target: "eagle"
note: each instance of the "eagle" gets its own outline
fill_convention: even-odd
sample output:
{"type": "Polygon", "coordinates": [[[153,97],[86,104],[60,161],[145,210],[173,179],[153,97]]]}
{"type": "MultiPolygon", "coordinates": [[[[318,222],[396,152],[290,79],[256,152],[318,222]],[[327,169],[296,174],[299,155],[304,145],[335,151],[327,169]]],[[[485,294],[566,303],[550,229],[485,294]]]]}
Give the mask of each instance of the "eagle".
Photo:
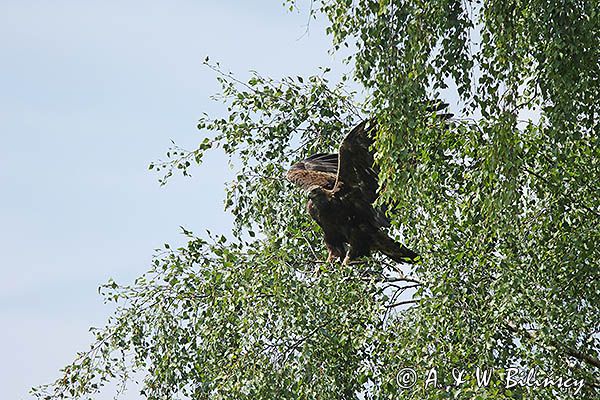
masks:
{"type": "Polygon", "coordinates": [[[316,154],[292,165],[286,175],[288,180],[308,192],[307,211],[324,232],[324,241],[328,250],[328,263],[337,259],[343,260],[344,265],[358,258],[369,255],[374,251],[378,251],[397,262],[413,263],[419,255],[393,239],[385,231],[390,225],[383,209],[375,207],[373,204],[377,198],[378,182],[378,170],[374,162],[374,155],[370,149],[373,142],[372,134],[377,129],[373,120],[364,120],[351,130],[345,137],[341,143],[338,154],[316,154]]]}

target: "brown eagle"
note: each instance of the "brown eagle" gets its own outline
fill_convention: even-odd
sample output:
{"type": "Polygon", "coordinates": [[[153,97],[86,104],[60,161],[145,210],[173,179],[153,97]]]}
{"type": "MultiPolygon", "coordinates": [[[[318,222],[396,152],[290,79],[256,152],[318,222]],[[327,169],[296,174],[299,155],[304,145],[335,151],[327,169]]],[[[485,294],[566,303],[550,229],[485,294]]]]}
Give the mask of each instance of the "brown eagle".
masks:
{"type": "Polygon", "coordinates": [[[357,258],[368,255],[373,251],[379,251],[395,261],[412,263],[418,255],[406,247],[395,241],[386,233],[385,228],[389,227],[389,222],[382,210],[374,207],[373,204],[377,197],[378,181],[378,174],[370,148],[373,142],[371,135],[375,129],[374,121],[366,120],[359,124],[348,133],[341,143],[338,154],[316,154],[293,165],[287,173],[286,178],[308,192],[309,199],[307,205],[308,212],[323,230],[325,243],[329,253],[328,262],[338,258],[345,264],[357,258]]]}

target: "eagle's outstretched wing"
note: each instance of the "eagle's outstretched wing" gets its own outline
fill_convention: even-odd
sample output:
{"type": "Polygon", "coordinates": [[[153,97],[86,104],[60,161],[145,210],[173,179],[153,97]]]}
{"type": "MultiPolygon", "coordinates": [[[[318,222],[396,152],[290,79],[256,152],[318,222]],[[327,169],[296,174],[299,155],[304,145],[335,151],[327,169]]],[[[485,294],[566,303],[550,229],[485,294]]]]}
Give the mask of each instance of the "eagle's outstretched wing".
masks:
{"type": "MultiPolygon", "coordinates": [[[[363,195],[363,199],[370,204],[374,202],[377,196],[378,180],[378,172],[374,162],[373,154],[370,148],[373,143],[372,133],[377,129],[374,119],[369,119],[361,122],[347,134],[340,146],[339,154],[333,154],[321,153],[313,155],[292,165],[286,176],[288,180],[308,191],[313,185],[330,190],[357,190],[363,195]]],[[[451,118],[453,114],[441,112],[447,110],[448,104],[439,100],[426,103],[426,110],[445,120],[451,118]]]]}
{"type": "Polygon", "coordinates": [[[332,154],[321,153],[310,156],[306,159],[302,161],[307,169],[337,174],[338,160],[338,154],[332,154]]]}
{"type": "Polygon", "coordinates": [[[377,197],[378,181],[378,172],[374,163],[373,153],[370,148],[373,143],[372,133],[375,131],[375,123],[371,120],[364,120],[348,133],[341,143],[339,151],[338,172],[333,192],[340,195],[352,195],[370,204],[374,202],[377,197]]]}
{"type": "MultiPolygon", "coordinates": [[[[371,148],[374,141],[373,135],[377,128],[374,119],[368,119],[363,121],[350,131],[343,140],[340,146],[338,159],[338,173],[333,192],[343,195],[351,191],[358,197],[371,204],[376,200],[378,187],[378,167],[374,163],[374,156],[371,148]]],[[[452,118],[453,114],[446,112],[448,103],[437,100],[426,104],[426,111],[436,114],[439,119],[446,120],[452,118]]]]}
{"type": "Polygon", "coordinates": [[[337,177],[338,163],[338,154],[315,154],[293,165],[287,173],[286,178],[293,183],[306,190],[313,186],[318,186],[329,190],[333,188],[337,177]]]}

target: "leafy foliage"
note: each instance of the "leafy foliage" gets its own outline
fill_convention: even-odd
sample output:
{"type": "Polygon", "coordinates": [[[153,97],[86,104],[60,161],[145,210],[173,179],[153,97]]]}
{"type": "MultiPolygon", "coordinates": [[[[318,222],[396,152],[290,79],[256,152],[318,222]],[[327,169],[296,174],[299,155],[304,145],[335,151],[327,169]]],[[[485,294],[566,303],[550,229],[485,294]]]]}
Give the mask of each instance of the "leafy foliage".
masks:
{"type": "Polygon", "coordinates": [[[227,188],[226,205],[235,217],[235,239],[190,237],[186,247],[156,255],[152,270],[129,287],[110,283],[102,289],[107,299],[121,304],[105,328],[97,331],[91,351],[80,355],[55,384],[34,390],[39,397],[57,398],[90,395],[108,379],[127,380],[135,370],[144,374],[143,393],[149,398],[357,398],[448,398],[505,399],[596,398],[600,380],[600,280],[598,275],[600,254],[600,195],[596,183],[600,177],[599,109],[600,105],[600,11],[594,1],[487,1],[324,0],[313,4],[312,13],[327,16],[334,46],[354,45],[355,78],[370,93],[365,101],[326,80],[326,75],[275,80],[255,74],[245,83],[207,63],[217,72],[229,117],[221,119],[201,118],[198,128],[211,133],[194,151],[172,150],[167,161],[153,164],[153,168],[186,173],[193,162],[200,163],[205,152],[220,146],[230,156],[238,176],[227,188]],[[387,204],[397,235],[423,256],[413,272],[376,257],[351,267],[323,264],[324,252],[317,226],[305,215],[303,197],[281,178],[292,161],[317,152],[334,151],[344,132],[366,115],[375,115],[380,125],[375,146],[380,167],[381,201],[387,204]],[[538,368],[541,376],[585,379],[581,392],[553,387],[505,386],[509,367],[538,368]],[[425,101],[456,89],[464,117],[447,126],[425,111],[425,101]],[[397,373],[410,365],[418,372],[419,384],[404,390],[397,373]],[[478,387],[473,371],[478,367],[495,368],[490,385],[478,387]],[[452,368],[467,370],[466,383],[453,387],[452,368]],[[438,387],[422,384],[431,367],[438,367],[438,387]]]}

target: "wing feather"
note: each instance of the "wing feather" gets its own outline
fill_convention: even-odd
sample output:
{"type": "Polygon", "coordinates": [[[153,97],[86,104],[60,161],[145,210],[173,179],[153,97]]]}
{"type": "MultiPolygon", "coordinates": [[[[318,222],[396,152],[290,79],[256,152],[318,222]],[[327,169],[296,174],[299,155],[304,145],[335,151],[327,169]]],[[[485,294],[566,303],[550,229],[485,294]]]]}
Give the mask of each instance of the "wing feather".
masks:
{"type": "Polygon", "coordinates": [[[356,196],[359,196],[370,204],[374,202],[377,197],[378,181],[378,172],[377,168],[374,164],[374,159],[373,154],[370,148],[373,143],[372,133],[375,129],[375,123],[371,120],[365,120],[360,123],[347,134],[340,146],[339,153],[338,172],[336,182],[333,191],[347,194],[351,191],[356,192],[356,196]]]}
{"type": "Polygon", "coordinates": [[[338,154],[315,154],[302,161],[306,169],[311,170],[326,172],[334,174],[337,174],[338,164],[338,154]]]}
{"type": "Polygon", "coordinates": [[[312,186],[319,186],[325,189],[331,190],[334,186],[337,175],[338,161],[338,154],[316,154],[293,165],[287,173],[286,178],[293,183],[307,191],[312,186]]]}

